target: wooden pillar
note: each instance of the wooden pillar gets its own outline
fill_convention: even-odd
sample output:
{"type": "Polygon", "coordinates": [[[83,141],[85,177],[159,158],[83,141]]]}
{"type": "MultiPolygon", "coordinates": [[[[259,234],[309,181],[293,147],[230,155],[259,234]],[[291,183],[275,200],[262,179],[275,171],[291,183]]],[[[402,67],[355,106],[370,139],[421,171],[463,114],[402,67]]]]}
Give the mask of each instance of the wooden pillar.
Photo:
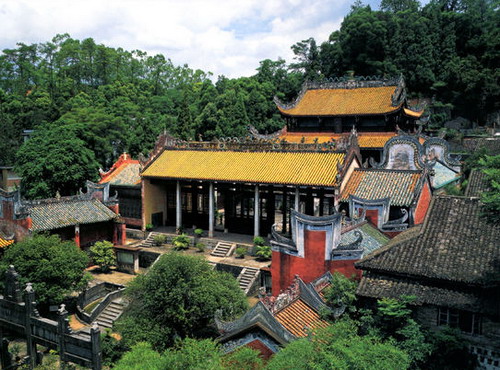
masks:
{"type": "Polygon", "coordinates": [[[181,186],[180,181],[177,181],[176,184],[176,229],[177,231],[181,229],[182,225],[182,207],[181,190],[181,186]]]}
{"type": "Polygon", "coordinates": [[[314,201],[312,195],[312,190],[311,188],[307,188],[306,197],[306,201],[305,214],[314,216],[314,201]]]}
{"type": "Polygon", "coordinates": [[[79,248],[81,247],[80,238],[80,225],[78,224],[76,225],[75,226],[75,243],[79,248]]]}
{"type": "Polygon", "coordinates": [[[296,187],[295,192],[295,202],[294,207],[295,211],[300,212],[300,192],[299,187],[296,187]]]}
{"type": "Polygon", "coordinates": [[[320,189],[318,190],[319,194],[319,216],[323,216],[324,202],[324,193],[323,189],[320,189]]]}
{"type": "Polygon", "coordinates": [[[255,237],[259,236],[260,232],[260,213],[259,211],[260,209],[259,204],[260,206],[259,189],[259,185],[255,185],[254,204],[254,237],[255,237]]]}
{"type": "Polygon", "coordinates": [[[214,203],[214,187],[213,182],[210,182],[209,185],[209,227],[208,236],[213,238],[214,234],[214,224],[215,220],[214,203]]]}

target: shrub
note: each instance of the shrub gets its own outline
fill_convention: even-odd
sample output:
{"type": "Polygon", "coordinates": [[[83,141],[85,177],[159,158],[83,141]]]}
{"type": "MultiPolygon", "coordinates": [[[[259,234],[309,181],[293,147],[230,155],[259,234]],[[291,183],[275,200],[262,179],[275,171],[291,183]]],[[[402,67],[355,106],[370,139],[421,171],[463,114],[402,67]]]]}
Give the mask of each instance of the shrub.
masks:
{"type": "Polygon", "coordinates": [[[258,259],[262,261],[271,260],[272,255],[272,251],[270,246],[263,245],[261,246],[257,245],[257,250],[256,254],[257,258],[258,259]]]}
{"type": "Polygon", "coordinates": [[[203,229],[198,228],[194,230],[194,232],[195,236],[200,237],[203,235],[203,229]]]}
{"type": "Polygon", "coordinates": [[[165,244],[167,238],[166,235],[160,234],[156,235],[155,235],[153,239],[154,243],[156,246],[160,246],[164,244],[165,244]]]}
{"type": "Polygon", "coordinates": [[[173,238],[173,245],[175,250],[184,250],[189,248],[190,239],[189,238],[186,234],[182,234],[173,238]]]}
{"type": "Polygon", "coordinates": [[[253,242],[255,246],[264,246],[265,244],[265,239],[259,236],[255,236],[257,237],[254,237],[253,242]]]}
{"type": "Polygon", "coordinates": [[[154,226],[150,223],[146,224],[145,227],[146,231],[150,231],[152,230],[154,226]]]}
{"type": "Polygon", "coordinates": [[[236,247],[235,253],[238,258],[243,258],[247,252],[247,248],[241,246],[237,248],[236,247]]]}
{"type": "Polygon", "coordinates": [[[110,269],[110,267],[116,265],[116,257],[115,253],[113,249],[113,244],[107,241],[101,241],[96,243],[90,247],[90,254],[92,259],[99,267],[103,272],[108,272],[110,269]]]}
{"type": "Polygon", "coordinates": [[[194,246],[199,250],[197,251],[201,253],[205,251],[205,247],[206,247],[204,243],[200,242],[199,242],[194,246]]]}

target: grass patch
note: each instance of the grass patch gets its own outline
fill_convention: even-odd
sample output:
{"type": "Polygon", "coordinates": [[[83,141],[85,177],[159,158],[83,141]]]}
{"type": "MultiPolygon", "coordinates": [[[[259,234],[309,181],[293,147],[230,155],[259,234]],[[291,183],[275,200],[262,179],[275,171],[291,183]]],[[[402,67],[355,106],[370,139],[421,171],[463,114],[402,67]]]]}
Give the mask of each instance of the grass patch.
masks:
{"type": "Polygon", "coordinates": [[[104,298],[101,298],[91,303],[85,307],[84,308],[84,312],[88,314],[90,314],[93,310],[99,303],[103,301],[104,298]]]}

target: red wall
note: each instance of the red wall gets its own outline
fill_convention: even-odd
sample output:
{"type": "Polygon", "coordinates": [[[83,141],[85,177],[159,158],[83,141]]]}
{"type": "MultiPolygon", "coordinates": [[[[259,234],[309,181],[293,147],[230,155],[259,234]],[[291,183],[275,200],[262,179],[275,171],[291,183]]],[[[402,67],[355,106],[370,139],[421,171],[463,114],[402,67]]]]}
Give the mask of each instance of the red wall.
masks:
{"type": "Polygon", "coordinates": [[[261,357],[265,360],[269,359],[274,353],[274,352],[267,347],[264,343],[259,340],[254,340],[254,341],[247,343],[246,346],[258,351],[261,353],[261,357]]]}
{"type": "Polygon", "coordinates": [[[272,294],[276,296],[289,287],[293,281],[295,275],[299,275],[305,283],[309,283],[322,275],[328,271],[338,271],[350,278],[353,274],[360,277],[360,271],[354,268],[354,260],[326,261],[325,256],[326,231],[314,231],[304,230],[304,244],[305,254],[304,258],[274,251],[272,254],[271,275],[272,279],[272,294]]]}
{"type": "Polygon", "coordinates": [[[416,209],[415,208],[414,221],[415,225],[423,223],[430,204],[431,198],[431,193],[430,188],[428,183],[427,181],[424,185],[418,201],[416,209]]]}

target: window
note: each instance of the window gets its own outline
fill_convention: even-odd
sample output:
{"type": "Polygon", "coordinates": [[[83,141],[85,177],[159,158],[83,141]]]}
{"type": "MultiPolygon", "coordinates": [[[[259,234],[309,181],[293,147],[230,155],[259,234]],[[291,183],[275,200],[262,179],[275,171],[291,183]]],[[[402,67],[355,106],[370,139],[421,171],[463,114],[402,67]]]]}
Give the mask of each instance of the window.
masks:
{"type": "Polygon", "coordinates": [[[445,308],[438,308],[438,326],[442,326],[446,325],[451,327],[458,328],[464,333],[476,335],[481,333],[481,318],[480,314],[460,310],[445,308]]]}

